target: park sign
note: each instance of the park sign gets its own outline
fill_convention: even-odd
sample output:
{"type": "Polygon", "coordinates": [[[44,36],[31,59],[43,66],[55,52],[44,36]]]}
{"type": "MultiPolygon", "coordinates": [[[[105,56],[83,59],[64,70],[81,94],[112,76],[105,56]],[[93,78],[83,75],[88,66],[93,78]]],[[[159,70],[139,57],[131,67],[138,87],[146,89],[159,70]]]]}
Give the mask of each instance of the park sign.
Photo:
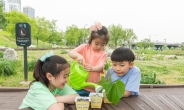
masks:
{"type": "Polygon", "coordinates": [[[16,42],[17,46],[30,46],[31,44],[31,27],[29,23],[24,22],[23,22],[16,23],[16,27],[15,25],[16,30],[15,28],[16,34],[16,42]]]}

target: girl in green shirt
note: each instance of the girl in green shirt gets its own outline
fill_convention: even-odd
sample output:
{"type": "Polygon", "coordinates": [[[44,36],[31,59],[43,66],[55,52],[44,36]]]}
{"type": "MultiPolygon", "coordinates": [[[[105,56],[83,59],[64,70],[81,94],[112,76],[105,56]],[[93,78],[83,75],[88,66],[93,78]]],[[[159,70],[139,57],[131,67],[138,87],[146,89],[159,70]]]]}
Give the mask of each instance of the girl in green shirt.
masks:
{"type": "Polygon", "coordinates": [[[19,108],[20,109],[27,108],[31,108],[35,110],[64,110],[64,103],[73,104],[74,104],[75,97],[79,95],[70,87],[66,84],[68,80],[69,73],[70,67],[69,63],[62,57],[55,55],[53,55],[53,51],[51,51],[48,55],[48,53],[39,59],[36,64],[34,70],[33,76],[35,80],[30,83],[30,89],[29,89],[27,94],[19,108]]]}

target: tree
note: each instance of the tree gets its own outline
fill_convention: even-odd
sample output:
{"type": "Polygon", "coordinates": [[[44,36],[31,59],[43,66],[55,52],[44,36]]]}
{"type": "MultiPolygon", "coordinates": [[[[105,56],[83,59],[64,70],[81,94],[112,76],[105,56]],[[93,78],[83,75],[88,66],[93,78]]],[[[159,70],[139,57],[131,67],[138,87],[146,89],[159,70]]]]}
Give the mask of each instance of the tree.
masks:
{"type": "Polygon", "coordinates": [[[59,37],[57,30],[56,24],[57,20],[50,20],[52,21],[48,21],[48,25],[49,35],[47,39],[47,40],[49,43],[53,43],[56,42],[56,39],[62,39],[60,38],[59,37]]]}
{"type": "Polygon", "coordinates": [[[133,41],[137,39],[137,37],[133,31],[133,29],[125,29],[126,36],[127,44],[128,42],[128,47],[131,48],[131,44],[135,42],[133,41]]]}
{"type": "Polygon", "coordinates": [[[19,22],[26,22],[30,24],[31,26],[31,36],[35,36],[36,32],[36,21],[34,19],[30,18],[25,14],[21,12],[19,12],[15,10],[12,11],[7,13],[6,12],[7,25],[5,29],[7,32],[11,33],[14,38],[15,36],[15,24],[19,22]]]}
{"type": "Polygon", "coordinates": [[[110,42],[109,43],[113,45],[115,49],[117,46],[118,39],[119,40],[125,40],[126,39],[125,32],[122,27],[121,25],[116,25],[118,26],[114,25],[110,25],[109,27],[110,37],[110,42]]]}
{"type": "Polygon", "coordinates": [[[43,16],[42,18],[36,17],[36,25],[37,23],[36,27],[37,29],[36,33],[35,38],[37,41],[37,48],[38,46],[38,41],[40,40],[45,41],[46,37],[47,39],[49,35],[48,23],[48,19],[47,21],[43,16]]]}
{"type": "Polygon", "coordinates": [[[6,27],[6,23],[7,21],[5,17],[5,13],[3,11],[3,4],[0,0],[0,29],[4,29],[6,27]]]}
{"type": "Polygon", "coordinates": [[[67,26],[66,35],[65,33],[65,38],[67,42],[68,45],[73,45],[71,46],[75,45],[80,44],[82,36],[81,38],[81,31],[79,30],[77,26],[73,25],[68,27],[67,26]]]}
{"type": "Polygon", "coordinates": [[[154,43],[150,41],[151,40],[146,38],[140,42],[137,42],[136,45],[137,47],[147,49],[145,48],[152,47],[154,46],[154,43]]]}

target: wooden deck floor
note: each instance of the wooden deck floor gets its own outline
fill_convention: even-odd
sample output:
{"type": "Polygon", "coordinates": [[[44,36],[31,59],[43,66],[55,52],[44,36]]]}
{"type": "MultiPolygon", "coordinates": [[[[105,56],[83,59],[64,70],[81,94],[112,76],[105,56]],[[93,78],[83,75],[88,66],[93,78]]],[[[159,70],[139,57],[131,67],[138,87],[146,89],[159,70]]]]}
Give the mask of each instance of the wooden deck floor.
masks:
{"type": "MultiPolygon", "coordinates": [[[[115,106],[111,104],[103,104],[101,109],[89,109],[92,110],[184,110],[184,87],[172,88],[174,87],[170,88],[141,88],[140,91],[140,96],[136,96],[127,98],[122,98],[118,105],[116,106],[115,106]]],[[[27,92],[26,90],[22,91],[17,91],[13,92],[12,89],[9,93],[6,89],[6,91],[0,91],[0,110],[18,110],[18,108],[20,105],[27,92]]],[[[65,105],[65,110],[75,110],[75,105],[65,105]]]]}

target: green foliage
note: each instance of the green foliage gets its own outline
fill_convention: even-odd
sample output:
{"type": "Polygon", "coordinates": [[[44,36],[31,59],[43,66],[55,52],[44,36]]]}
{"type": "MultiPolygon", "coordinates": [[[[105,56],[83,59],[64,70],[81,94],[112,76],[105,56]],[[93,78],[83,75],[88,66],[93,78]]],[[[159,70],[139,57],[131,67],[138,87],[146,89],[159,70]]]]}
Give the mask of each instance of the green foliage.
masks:
{"type": "Polygon", "coordinates": [[[141,84],[163,84],[166,83],[156,78],[156,74],[154,73],[149,73],[147,74],[141,74],[141,84]]]}
{"type": "Polygon", "coordinates": [[[69,27],[68,26],[66,31],[65,38],[66,40],[68,45],[72,46],[75,45],[79,45],[82,40],[83,40],[81,34],[82,33],[80,29],[78,29],[78,27],[74,25],[73,25],[69,27]]]}
{"type": "Polygon", "coordinates": [[[109,75],[108,79],[104,79],[106,78],[103,76],[101,78],[100,82],[98,84],[102,86],[105,90],[107,98],[107,99],[115,105],[117,105],[120,100],[120,98],[122,98],[124,94],[125,90],[125,84],[120,80],[119,79],[114,82],[111,82],[111,75],[109,75]]]}
{"type": "Polygon", "coordinates": [[[114,46],[115,48],[117,46],[117,42],[119,39],[126,40],[127,38],[125,30],[123,29],[121,25],[111,25],[110,27],[109,25],[109,29],[108,27],[111,38],[110,36],[110,42],[107,44],[110,44],[114,46]]]}
{"type": "Polygon", "coordinates": [[[126,34],[125,35],[127,36],[127,40],[126,38],[128,45],[128,47],[131,48],[131,44],[135,43],[134,42],[135,39],[136,41],[137,37],[135,33],[134,33],[133,29],[125,29],[126,34]]]}
{"type": "Polygon", "coordinates": [[[1,28],[4,29],[5,28],[7,20],[6,21],[5,15],[3,11],[3,5],[1,1],[0,2],[0,30],[1,28]]]}
{"type": "Polygon", "coordinates": [[[2,51],[0,51],[0,58],[3,58],[4,52],[2,51]]]}
{"type": "Polygon", "coordinates": [[[145,38],[145,39],[141,41],[136,43],[136,46],[140,48],[144,48],[145,49],[149,47],[153,47],[154,45],[154,43],[150,41],[150,39],[145,38]]]}
{"type": "Polygon", "coordinates": [[[107,60],[104,68],[106,70],[107,70],[111,67],[111,63],[108,61],[107,60]]]}
{"type": "Polygon", "coordinates": [[[174,50],[176,48],[172,47],[171,46],[170,50],[174,50]]]}
{"type": "Polygon", "coordinates": [[[17,61],[11,60],[0,58],[0,76],[9,76],[15,74],[16,74],[15,64],[17,64],[15,62],[17,61]]]}
{"type": "Polygon", "coordinates": [[[156,55],[157,60],[164,60],[164,56],[162,55],[158,55],[157,57],[156,55]]]}
{"type": "Polygon", "coordinates": [[[69,53],[65,50],[62,50],[61,53],[62,54],[66,54],[69,53]]]}
{"type": "Polygon", "coordinates": [[[148,54],[157,54],[158,52],[158,51],[150,49],[151,50],[145,49],[141,49],[137,50],[132,50],[135,52],[141,54],[141,53],[148,54]]]}
{"type": "Polygon", "coordinates": [[[184,46],[183,47],[182,45],[181,50],[184,51],[184,46]]]}
{"type": "Polygon", "coordinates": [[[11,38],[11,34],[9,32],[5,31],[0,31],[0,36],[5,36],[3,37],[10,39],[8,40],[13,40],[11,38]]]}
{"type": "Polygon", "coordinates": [[[36,63],[37,61],[37,59],[33,59],[29,62],[28,63],[28,71],[33,71],[36,63]]]}

